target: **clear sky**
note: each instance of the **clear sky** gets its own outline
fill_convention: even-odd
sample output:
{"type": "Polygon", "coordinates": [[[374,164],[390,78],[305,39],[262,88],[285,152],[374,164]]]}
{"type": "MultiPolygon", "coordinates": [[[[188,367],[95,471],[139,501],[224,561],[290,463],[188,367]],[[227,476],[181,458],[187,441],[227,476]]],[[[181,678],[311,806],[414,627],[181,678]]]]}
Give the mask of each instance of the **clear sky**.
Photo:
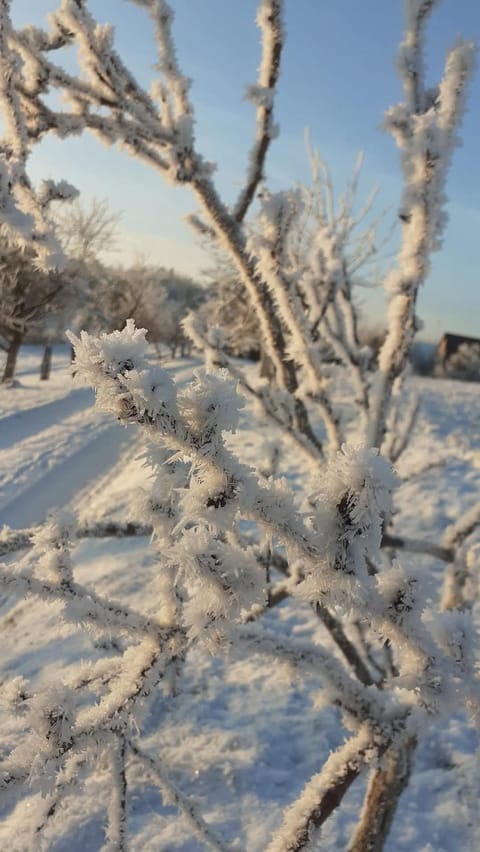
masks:
{"type": "MultiPolygon", "coordinates": [[[[379,208],[389,208],[393,219],[402,185],[394,140],[379,129],[385,108],[400,99],[401,91],[395,68],[395,53],[403,28],[403,0],[286,0],[287,38],[277,104],[281,135],[272,147],[266,173],[272,189],[283,189],[309,176],[304,143],[304,128],[309,127],[312,140],[330,166],[336,187],[340,190],[351,172],[358,150],[366,152],[361,188],[366,195],[373,185],[380,185],[379,208]]],[[[192,95],[196,108],[198,146],[207,158],[218,163],[217,183],[227,201],[236,197],[244,172],[254,129],[254,110],[243,98],[245,85],[254,82],[260,54],[258,31],[254,24],[256,0],[170,0],[176,12],[174,29],[181,67],[194,80],[192,95]]],[[[86,137],[65,142],[49,139],[38,147],[32,161],[33,177],[63,177],[75,184],[85,197],[108,197],[113,210],[123,210],[120,260],[127,262],[140,253],[154,262],[193,274],[210,263],[181,218],[196,208],[188,190],[168,187],[155,173],[118,152],[103,148],[97,140],[86,137]]],[[[480,174],[478,144],[480,137],[480,76],[477,72],[469,100],[469,108],[462,130],[463,146],[456,150],[448,184],[450,221],[442,250],[434,258],[432,271],[419,303],[419,312],[426,325],[424,336],[435,339],[445,330],[480,336],[480,174]]],[[[115,23],[118,50],[143,83],[151,79],[155,55],[148,16],[135,4],[122,0],[91,0],[90,7],[100,20],[115,23]]],[[[428,44],[428,78],[436,83],[445,52],[459,33],[480,40],[480,0],[445,0],[430,21],[428,44]]],[[[12,0],[12,13],[17,23],[40,22],[55,5],[55,0],[12,0]]],[[[365,308],[375,320],[376,301],[367,301],[365,308]]]]}

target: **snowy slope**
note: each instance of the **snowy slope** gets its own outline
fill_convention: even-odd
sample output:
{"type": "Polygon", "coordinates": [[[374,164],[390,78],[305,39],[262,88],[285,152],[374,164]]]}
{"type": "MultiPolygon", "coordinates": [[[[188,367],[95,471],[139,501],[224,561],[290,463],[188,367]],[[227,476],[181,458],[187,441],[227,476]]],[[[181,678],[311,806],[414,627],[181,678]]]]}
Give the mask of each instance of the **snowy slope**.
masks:
{"type": "MultiPolygon", "coordinates": [[[[314,676],[299,684],[284,667],[258,657],[246,659],[212,659],[196,650],[187,661],[177,696],[167,701],[159,695],[142,727],[145,744],[160,759],[180,788],[199,802],[204,819],[212,822],[234,851],[263,852],[284,808],[345,734],[335,710],[321,703],[321,679],[314,676]]],[[[74,503],[82,522],[103,518],[132,519],[137,490],[146,481],[135,432],[118,427],[91,408],[92,396],[82,388],[72,388],[65,358],[57,358],[55,385],[37,392],[31,366],[36,362],[30,351],[22,364],[21,386],[8,391],[0,426],[0,520],[18,528],[42,520],[50,506],[74,503]]],[[[447,455],[446,468],[434,467],[401,486],[399,497],[403,532],[439,541],[445,526],[477,499],[480,482],[480,386],[418,379],[425,401],[412,449],[401,464],[409,472],[447,455]]],[[[480,783],[475,732],[460,715],[442,727],[435,728],[420,746],[411,785],[401,800],[387,852],[453,852],[480,848],[480,825],[476,803],[480,783]]],[[[3,678],[20,673],[38,682],[59,678],[79,658],[100,657],[105,649],[93,646],[86,633],[58,629],[58,609],[33,600],[3,601],[0,624],[4,638],[0,651],[3,678]]],[[[106,768],[98,764],[84,789],[79,788],[40,838],[32,838],[29,828],[35,802],[29,797],[6,808],[0,831],[0,848],[21,852],[42,849],[58,852],[97,852],[105,842],[103,827],[108,795],[106,768]]],[[[149,613],[156,613],[159,568],[156,553],[147,538],[83,540],[74,552],[79,581],[149,613]]],[[[129,819],[132,852],[195,852],[202,848],[172,806],[133,768],[128,781],[134,792],[129,819]]],[[[267,616],[273,630],[326,643],[327,635],[308,607],[282,605],[267,616]]],[[[344,850],[363,792],[362,782],[354,784],[338,817],[325,827],[321,850],[344,850]]],[[[277,438],[247,411],[232,442],[250,462],[258,455],[260,442],[277,438]]],[[[6,751],[18,735],[15,722],[3,717],[0,748],[6,751]]],[[[297,469],[291,456],[285,472],[293,484],[308,471],[297,469]]],[[[189,361],[172,367],[179,381],[185,381],[193,367],[189,361]]],[[[423,557],[424,569],[435,578],[439,565],[423,557]]]]}
{"type": "MultiPolygon", "coordinates": [[[[69,359],[64,348],[54,355],[53,381],[40,382],[36,373],[41,352],[30,346],[20,359],[19,372],[20,380],[11,388],[0,388],[0,523],[16,528],[20,528],[43,522],[49,510],[71,503],[78,493],[89,486],[112,468],[132,441],[132,435],[109,417],[99,413],[94,406],[94,395],[91,389],[77,386],[71,379],[69,359]]],[[[190,375],[192,362],[181,369],[179,379],[190,375]]]]}
{"type": "Polygon", "coordinates": [[[42,349],[37,346],[27,346],[23,347],[19,356],[15,380],[12,387],[0,387],[0,418],[10,414],[16,415],[25,409],[40,409],[45,405],[65,397],[71,393],[71,385],[69,380],[70,360],[70,349],[65,345],[55,346],[50,379],[45,382],[39,380],[42,349]]]}

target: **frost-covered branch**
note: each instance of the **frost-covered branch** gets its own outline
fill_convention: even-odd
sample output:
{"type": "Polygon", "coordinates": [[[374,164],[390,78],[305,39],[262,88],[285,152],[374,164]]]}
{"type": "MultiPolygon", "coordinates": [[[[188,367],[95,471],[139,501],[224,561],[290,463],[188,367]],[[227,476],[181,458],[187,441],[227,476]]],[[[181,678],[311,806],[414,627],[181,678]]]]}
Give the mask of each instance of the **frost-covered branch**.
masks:
{"type": "MultiPolygon", "coordinates": [[[[143,523],[135,522],[98,521],[76,528],[75,535],[77,539],[90,538],[110,538],[151,537],[153,530],[153,526],[143,523]]],[[[430,555],[443,562],[449,563],[454,560],[455,554],[453,547],[444,546],[422,540],[399,536],[385,531],[382,537],[381,548],[405,550],[411,553],[430,555]]],[[[0,534],[0,556],[4,556],[32,546],[37,528],[14,530],[5,527],[0,534]]],[[[280,564],[275,560],[272,564],[277,568],[280,564]]]]}
{"type": "Polygon", "coordinates": [[[134,612],[131,608],[121,604],[116,604],[109,599],[105,600],[93,592],[76,583],[71,586],[65,583],[37,579],[28,572],[24,571],[12,571],[9,566],[0,566],[0,583],[14,593],[21,595],[30,595],[49,602],[57,601],[73,603],[72,612],[78,611],[78,620],[84,622],[96,622],[98,618],[104,618],[109,626],[119,629],[134,629],[144,633],[149,634],[158,630],[157,626],[140,614],[134,612]]]}
{"type": "Polygon", "coordinates": [[[446,563],[451,563],[454,559],[455,553],[453,548],[439,545],[434,543],[400,536],[387,532],[383,534],[382,543],[382,547],[395,549],[404,550],[410,553],[422,554],[432,556],[436,559],[446,563]]]}
{"type": "MultiPolygon", "coordinates": [[[[212,170],[196,149],[193,107],[188,96],[189,82],[182,73],[176,55],[171,32],[173,13],[167,3],[138,4],[148,9],[153,20],[159,54],[158,77],[148,96],[140,87],[114,50],[111,28],[97,27],[85,4],[78,5],[70,0],[64,0],[52,20],[53,31],[49,34],[30,28],[12,36],[23,57],[25,72],[21,86],[25,107],[29,109],[31,138],[37,140],[46,133],[53,132],[65,137],[84,128],[91,129],[107,144],[120,143],[133,155],[141,159],[175,183],[186,183],[190,185],[199,203],[210,233],[221,247],[229,253],[246,288],[262,329],[265,351],[275,368],[277,382],[292,396],[294,426],[321,450],[320,440],[314,436],[305,404],[297,393],[299,381],[285,334],[299,323],[286,301],[282,316],[266,283],[258,273],[256,260],[250,257],[241,222],[258,186],[269,141],[273,134],[272,100],[279,73],[282,42],[282,5],[280,0],[264,2],[259,5],[258,19],[263,35],[263,55],[258,84],[254,89],[257,106],[257,139],[252,154],[252,165],[245,189],[233,213],[223,204],[212,181],[212,170]],[[80,80],[67,73],[51,59],[57,32],[68,33],[71,40],[78,42],[80,62],[85,75],[80,80]],[[71,107],[71,112],[53,112],[44,99],[45,80],[63,94],[71,107]]],[[[315,388],[331,436],[335,435],[335,421],[320,388],[315,388]]]]}
{"type": "Polygon", "coordinates": [[[96,386],[98,404],[127,423],[135,422],[145,429],[148,440],[187,462],[191,470],[185,474],[188,487],[177,499],[183,522],[177,525],[172,561],[185,565],[180,575],[190,598],[184,614],[190,621],[190,635],[198,638],[200,628],[222,636],[228,620],[240,618],[242,609],[262,602],[265,591],[256,556],[224,536],[226,522],[233,532],[239,519],[253,521],[285,547],[288,555],[303,562],[303,579],[295,588],[295,594],[314,604],[331,605],[347,612],[368,602],[371,629],[402,650],[399,659],[400,671],[414,682],[423,702],[437,704],[429,685],[433,668],[443,682],[439,667],[451,667],[421,621],[421,597],[417,599],[418,577],[398,567],[371,576],[370,563],[380,560],[384,522],[392,512],[391,492],[396,482],[387,462],[370,449],[346,447],[332,458],[316,495],[310,498],[311,516],[309,522],[297,514],[291,496],[274,485],[260,485],[251,471],[240,463],[225,445],[222,432],[234,427],[240,401],[224,378],[212,374],[198,377],[192,385],[178,392],[168,375],[158,367],[151,368],[145,358],[145,335],[129,322],[123,331],[97,338],[72,339],[76,346],[78,373],[96,386]],[[234,563],[245,571],[241,588],[231,569],[234,563]],[[205,593],[205,603],[197,599],[198,583],[205,593]]]}
{"type": "Polygon", "coordinates": [[[69,547],[72,535],[71,519],[59,516],[36,533],[33,553],[26,556],[32,568],[19,570],[4,568],[1,580],[20,592],[63,603],[64,620],[78,626],[89,625],[98,632],[120,632],[128,644],[115,656],[79,666],[61,683],[33,693],[20,677],[6,686],[3,697],[23,718],[23,734],[3,761],[0,783],[2,794],[7,796],[28,782],[48,794],[48,803],[32,821],[32,832],[37,838],[55,814],[73,784],[80,768],[105,753],[109,753],[112,782],[112,793],[109,807],[107,839],[112,849],[127,849],[127,791],[126,768],[127,747],[125,734],[142,703],[166,676],[170,667],[186,652],[186,632],[180,627],[164,627],[124,606],[105,601],[76,583],[69,547]]]}
{"type": "Polygon", "coordinates": [[[239,196],[234,208],[234,216],[237,221],[243,220],[255,196],[259,185],[264,178],[264,165],[271,140],[277,135],[273,114],[273,102],[280,69],[280,63],[284,40],[284,27],[282,19],[283,12],[281,0],[263,0],[258,9],[257,16],[257,23],[262,33],[262,54],[257,83],[247,87],[246,97],[256,106],[256,138],[249,157],[249,166],[246,183],[239,196]]]}
{"type": "Polygon", "coordinates": [[[256,653],[265,654],[275,659],[288,662],[296,669],[313,672],[320,671],[334,702],[360,722],[368,720],[373,728],[388,727],[388,717],[393,714],[393,707],[388,707],[381,692],[377,692],[357,682],[331,652],[317,646],[311,647],[294,641],[287,642],[272,636],[263,630],[260,634],[242,631],[241,636],[256,653]]]}
{"type": "Polygon", "coordinates": [[[394,137],[400,149],[405,185],[400,213],[402,225],[402,241],[395,268],[387,276],[384,283],[389,299],[387,336],[380,352],[371,417],[367,433],[369,443],[380,447],[384,437],[389,404],[394,383],[404,369],[411,344],[418,327],[416,304],[419,289],[429,273],[431,253],[440,248],[446,221],[445,206],[445,182],[453,150],[458,143],[457,130],[465,110],[467,90],[474,70],[476,48],[472,41],[458,41],[447,55],[442,79],[434,89],[427,89],[424,80],[424,31],[427,18],[437,5],[436,0],[406,0],[406,33],[399,52],[398,67],[404,85],[405,101],[387,111],[384,126],[394,137]]]}
{"type": "Polygon", "coordinates": [[[480,505],[477,503],[468,511],[455,523],[450,526],[446,531],[444,535],[444,546],[448,548],[457,548],[462,545],[465,541],[480,525],[480,505]]]}
{"type": "Polygon", "coordinates": [[[445,577],[442,598],[442,608],[449,610],[459,608],[470,607],[475,599],[478,586],[478,556],[475,546],[468,547],[476,531],[480,529],[480,506],[476,504],[447,529],[444,536],[444,543],[454,554],[453,558],[445,577]]]}
{"type": "Polygon", "coordinates": [[[98,336],[71,335],[77,375],[95,388],[97,405],[126,426],[142,431],[150,485],[137,504],[139,524],[95,523],[78,530],[63,516],[38,531],[4,532],[1,546],[6,554],[33,544],[16,565],[1,565],[0,584],[13,593],[56,604],[68,626],[109,638],[111,656],[72,668],[62,683],[36,691],[17,679],[3,688],[10,708],[19,714],[19,734],[4,762],[0,782],[3,794],[22,792],[27,782],[48,796],[32,821],[36,840],[65,801],[76,774],[104,759],[110,783],[107,841],[111,849],[127,849],[130,766],[136,761],[184,815],[198,841],[218,851],[227,849],[193,804],[170,780],[164,765],[129,737],[151,695],[175,682],[191,647],[215,653],[232,646],[287,663],[301,679],[319,675],[323,691],[352,736],[329,757],[285,815],[284,825],[270,842],[269,852],[294,852],[306,848],[366,765],[373,768],[360,828],[370,840],[374,826],[391,820],[404,779],[400,758],[389,774],[380,761],[403,756],[432,720],[479,704],[475,635],[470,613],[457,611],[463,603],[469,539],[479,524],[477,508],[448,531],[442,546],[386,532],[394,516],[396,479],[391,466],[406,447],[416,418],[415,406],[405,411],[400,394],[409,348],[417,327],[416,298],[444,229],[444,185],[474,61],[474,45],[460,41],[448,55],[443,78],[435,90],[426,89],[423,61],[425,27],[436,0],[406,0],[407,26],[399,60],[406,102],[388,111],[386,125],[401,147],[405,186],[401,207],[402,241],[395,268],[383,280],[390,299],[388,327],[376,372],[373,351],[361,344],[354,290],[378,253],[377,224],[369,220],[373,195],[357,210],[358,168],[344,195],[336,200],[330,175],[318,157],[312,155],[312,186],[273,194],[264,186],[266,156],[275,132],[273,108],[285,35],[281,0],[260,0],[256,19],[262,33],[262,59],[257,83],[247,89],[258,116],[246,183],[232,208],[224,202],[213,179],[214,168],[198,150],[190,85],[175,51],[172,7],[164,0],[133,0],[151,19],[158,57],[153,85],[147,92],[117,53],[112,27],[97,24],[86,0],[61,0],[46,32],[36,27],[14,30],[8,0],[0,0],[0,99],[6,131],[0,143],[0,204],[9,230],[44,256],[49,242],[48,208],[52,199],[72,197],[71,187],[46,182],[35,191],[26,170],[32,147],[51,133],[63,139],[89,130],[107,145],[117,144],[173,184],[190,187],[201,211],[191,221],[228,257],[258,330],[260,352],[271,367],[268,385],[260,385],[227,354],[218,331],[190,321],[189,332],[207,356],[209,371],[199,371],[185,387],[148,359],[145,332],[129,320],[124,330],[98,336]],[[161,570],[154,618],[100,594],[77,581],[71,546],[79,537],[149,535],[161,570]],[[312,493],[299,494],[272,469],[258,474],[228,442],[243,404],[236,383],[256,401],[290,446],[308,458],[312,493]],[[264,628],[265,615],[288,600],[313,607],[328,632],[320,645],[285,637],[264,628]],[[440,612],[425,590],[420,569],[387,556],[386,549],[433,556],[452,565],[455,610],[440,612]],[[347,375],[355,423],[348,423],[335,396],[337,374],[347,375]],[[79,75],[61,67],[62,49],[77,48],[79,75]],[[256,197],[261,210],[255,224],[244,221],[256,197]],[[270,576],[276,566],[284,576],[278,584],[270,576]],[[355,427],[364,441],[351,441],[355,427]],[[351,635],[357,624],[358,646],[351,635]]]}
{"type": "Polygon", "coordinates": [[[170,779],[166,771],[159,760],[146,753],[135,741],[129,740],[129,749],[160,788],[165,796],[168,802],[173,802],[183,816],[197,839],[209,849],[219,852],[228,852],[229,847],[215,835],[211,828],[201,816],[193,801],[187,798],[170,779]]]}
{"type": "Polygon", "coordinates": [[[127,748],[125,735],[121,734],[115,738],[111,751],[111,764],[112,788],[110,802],[108,810],[107,849],[117,852],[127,852],[127,788],[126,765],[127,748]]]}
{"type": "Polygon", "coordinates": [[[321,828],[325,821],[340,804],[343,798],[365,764],[374,753],[372,736],[366,724],[354,735],[329,756],[321,771],[307,782],[300,796],[286,811],[282,827],[270,841],[267,852],[298,852],[308,847],[314,832],[321,828]]]}
{"type": "MultiPolygon", "coordinates": [[[[118,538],[143,536],[150,537],[153,531],[153,526],[144,523],[107,521],[103,522],[96,521],[82,526],[75,527],[73,534],[77,539],[90,538],[104,538],[113,537],[118,538]]],[[[31,547],[34,543],[38,527],[22,529],[12,529],[4,526],[0,533],[0,557],[31,547]]]]}
{"type": "Polygon", "coordinates": [[[412,756],[417,744],[416,738],[409,738],[405,742],[401,741],[390,747],[382,756],[378,766],[373,766],[362,811],[353,836],[348,845],[348,852],[361,852],[366,849],[374,851],[382,849],[389,833],[398,802],[402,793],[407,785],[410,777],[412,756]]]}
{"type": "Polygon", "coordinates": [[[412,394],[405,409],[402,397],[402,391],[404,383],[403,373],[397,380],[392,390],[392,401],[390,414],[387,423],[387,432],[383,447],[384,453],[395,465],[409,445],[420,410],[420,401],[416,395],[412,394]]]}
{"type": "Polygon", "coordinates": [[[31,124],[31,114],[23,102],[21,94],[23,82],[23,58],[16,41],[10,15],[11,0],[3,0],[0,4],[0,108],[3,120],[3,133],[0,139],[0,208],[2,224],[10,239],[30,248],[34,245],[39,261],[55,267],[63,262],[59,244],[45,215],[50,203],[57,200],[71,200],[79,193],[65,181],[55,182],[51,180],[43,181],[39,189],[35,188],[29,176],[27,167],[32,145],[31,124]]]}
{"type": "Polygon", "coordinates": [[[273,425],[278,427],[293,440],[297,447],[310,458],[317,460],[323,456],[321,443],[306,423],[302,429],[298,429],[299,421],[292,417],[292,408],[295,404],[282,408],[279,402],[280,394],[276,394],[274,390],[264,385],[255,386],[247,379],[242,371],[226,353],[221,329],[216,327],[207,330],[197,317],[191,314],[186,319],[183,324],[186,334],[203,353],[207,364],[211,368],[227,369],[228,373],[237,383],[239,387],[258,403],[263,413],[273,425]]]}

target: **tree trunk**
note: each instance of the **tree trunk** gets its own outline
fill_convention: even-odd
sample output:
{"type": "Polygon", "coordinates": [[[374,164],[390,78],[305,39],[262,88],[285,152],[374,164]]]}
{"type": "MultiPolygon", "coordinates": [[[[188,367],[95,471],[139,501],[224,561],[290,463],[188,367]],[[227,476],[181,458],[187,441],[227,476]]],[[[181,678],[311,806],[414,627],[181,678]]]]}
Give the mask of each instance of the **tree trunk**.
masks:
{"type": "Polygon", "coordinates": [[[413,756],[417,743],[416,738],[412,738],[407,741],[386,751],[382,760],[384,765],[380,768],[374,770],[371,776],[366,794],[362,813],[357,828],[348,848],[348,852],[382,852],[391,827],[400,798],[409,781],[413,756]]]}
{"type": "Polygon", "coordinates": [[[260,377],[268,379],[270,382],[274,380],[275,376],[275,369],[272,361],[268,355],[262,350],[260,358],[260,377]]]}
{"type": "Polygon", "coordinates": [[[52,350],[52,344],[47,343],[44,348],[40,371],[40,380],[48,380],[50,377],[51,368],[52,350]]]}
{"type": "Polygon", "coordinates": [[[23,339],[23,334],[17,331],[13,333],[7,353],[7,358],[1,382],[3,384],[7,384],[11,382],[15,375],[16,366],[18,353],[23,339]]]}

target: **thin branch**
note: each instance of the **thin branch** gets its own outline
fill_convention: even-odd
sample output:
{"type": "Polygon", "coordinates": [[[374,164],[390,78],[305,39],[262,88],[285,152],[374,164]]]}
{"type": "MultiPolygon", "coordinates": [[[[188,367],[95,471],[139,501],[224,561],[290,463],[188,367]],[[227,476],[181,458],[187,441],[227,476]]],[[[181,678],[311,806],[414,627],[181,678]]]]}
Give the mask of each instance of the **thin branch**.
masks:
{"type": "Polygon", "coordinates": [[[119,734],[115,739],[111,752],[112,785],[110,802],[108,809],[108,820],[107,837],[111,852],[127,852],[127,839],[128,835],[127,818],[127,788],[126,765],[126,742],[124,734],[119,734]]]}
{"type": "Polygon", "coordinates": [[[447,529],[444,536],[444,543],[447,548],[452,549],[458,549],[465,541],[480,525],[480,504],[476,504],[468,511],[454,524],[447,529]]]}
{"type": "Polygon", "coordinates": [[[176,786],[170,779],[158,758],[153,757],[146,752],[137,744],[130,739],[127,744],[131,752],[144,767],[165,794],[168,800],[173,802],[186,819],[196,838],[214,852],[229,852],[229,847],[215,835],[211,827],[207,824],[194,805],[176,786]]]}
{"type": "MultiPolygon", "coordinates": [[[[343,628],[341,621],[325,606],[318,603],[314,606],[314,610],[322,622],[360,682],[366,686],[371,685],[376,682],[358,652],[354,644],[350,641],[343,628]]],[[[272,554],[271,563],[280,573],[287,577],[289,576],[289,568],[286,559],[278,554],[272,554]]],[[[286,592],[292,596],[293,589],[287,587],[286,592]]]]}
{"type": "Polygon", "coordinates": [[[368,668],[362,659],[354,645],[347,636],[340,621],[329,611],[327,607],[317,604],[316,611],[320,619],[325,626],[345,658],[352,668],[360,682],[366,686],[371,685],[376,682],[372,676],[368,668]]]}
{"type": "Polygon", "coordinates": [[[262,54],[257,87],[250,87],[250,96],[257,105],[257,117],[256,140],[250,153],[250,163],[246,186],[241,192],[234,208],[233,214],[236,221],[242,222],[254,198],[259,185],[264,177],[264,166],[268,150],[275,133],[273,118],[273,99],[280,71],[281,56],[284,40],[284,31],[282,17],[283,0],[269,0],[260,4],[257,13],[257,22],[262,31],[262,54]]]}
{"type": "MultiPolygon", "coordinates": [[[[364,686],[351,676],[341,660],[325,647],[281,639],[264,630],[257,632],[242,628],[238,635],[255,652],[289,662],[295,669],[317,673],[321,672],[323,681],[327,684],[331,694],[335,696],[335,700],[341,708],[361,722],[368,721],[371,727],[376,727],[380,730],[385,727],[385,718],[386,707],[384,695],[378,690],[372,689],[370,685],[364,686]]],[[[394,729],[396,722],[391,718],[390,723],[394,729]]]]}
{"type": "Polygon", "coordinates": [[[65,796],[74,785],[78,783],[80,771],[87,762],[86,754],[72,755],[74,770],[71,766],[68,773],[64,770],[60,775],[56,782],[54,792],[46,798],[43,815],[37,823],[33,831],[32,844],[32,848],[38,848],[38,842],[40,836],[49,823],[56,815],[65,796]]]}
{"type": "Polygon", "coordinates": [[[0,565],[0,584],[20,594],[31,595],[50,602],[57,601],[65,604],[70,601],[75,602],[79,607],[79,620],[97,625],[100,619],[113,628],[127,631],[134,629],[144,634],[162,636],[166,641],[176,632],[171,628],[163,628],[153,620],[147,618],[126,605],[102,598],[93,591],[76,583],[69,586],[62,582],[58,583],[38,579],[25,572],[11,570],[10,566],[0,565]]]}
{"type": "MultiPolygon", "coordinates": [[[[77,539],[92,538],[103,538],[114,537],[119,538],[142,537],[151,537],[153,530],[152,525],[136,522],[130,522],[100,521],[78,527],[74,533],[77,539]]],[[[40,527],[34,527],[23,529],[13,529],[5,527],[0,532],[0,558],[23,549],[33,546],[33,538],[40,527]]]]}
{"type": "Polygon", "coordinates": [[[323,458],[322,446],[317,437],[306,423],[302,431],[298,430],[293,423],[288,422],[278,413],[278,409],[271,402],[269,396],[262,387],[256,388],[247,380],[242,372],[224,350],[214,346],[209,342],[206,332],[200,328],[196,318],[191,315],[184,323],[184,328],[186,333],[197,347],[202,350],[216,367],[226,368],[231,376],[235,379],[243,390],[260,404],[266,417],[275,425],[282,429],[296,444],[298,448],[312,459],[323,458]]]}
{"type": "Polygon", "coordinates": [[[405,550],[409,552],[425,555],[428,555],[447,563],[453,563],[455,554],[454,548],[450,547],[446,547],[421,540],[406,538],[387,533],[384,533],[382,539],[382,547],[405,550]]]}

